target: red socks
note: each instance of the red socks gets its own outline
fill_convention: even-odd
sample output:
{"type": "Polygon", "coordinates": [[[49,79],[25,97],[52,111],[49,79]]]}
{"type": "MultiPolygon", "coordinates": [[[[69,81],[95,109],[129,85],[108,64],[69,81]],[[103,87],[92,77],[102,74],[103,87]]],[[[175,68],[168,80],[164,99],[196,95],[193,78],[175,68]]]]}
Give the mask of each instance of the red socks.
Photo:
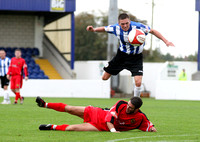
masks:
{"type": "Polygon", "coordinates": [[[52,125],[51,130],[54,130],[65,131],[66,129],[69,125],[65,124],[61,125],[52,125]]]}
{"type": "Polygon", "coordinates": [[[20,92],[15,92],[16,97],[15,98],[15,99],[16,104],[19,98],[21,99],[20,92]]]}
{"type": "Polygon", "coordinates": [[[65,112],[65,106],[68,104],[58,103],[46,103],[47,107],[48,108],[56,110],[56,111],[65,112]]]}
{"type": "MultiPolygon", "coordinates": [[[[46,102],[45,107],[56,110],[56,111],[65,112],[65,106],[68,104],[58,103],[47,103],[46,102]]],[[[61,125],[52,125],[51,130],[54,130],[65,131],[66,129],[69,125],[65,124],[61,125]]]]}

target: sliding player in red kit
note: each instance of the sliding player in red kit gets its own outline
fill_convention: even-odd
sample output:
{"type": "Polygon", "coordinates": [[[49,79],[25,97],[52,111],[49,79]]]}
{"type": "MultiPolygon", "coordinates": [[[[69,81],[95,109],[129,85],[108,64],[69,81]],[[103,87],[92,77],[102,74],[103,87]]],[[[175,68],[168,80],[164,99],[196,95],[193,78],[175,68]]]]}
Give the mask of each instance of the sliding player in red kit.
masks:
{"type": "Polygon", "coordinates": [[[83,119],[85,123],[81,124],[69,125],[67,124],[61,125],[43,124],[39,126],[40,131],[41,130],[50,130],[71,131],[106,131],[115,132],[126,131],[136,129],[149,132],[155,132],[157,131],[153,124],[149,121],[145,114],[141,112],[140,107],[141,107],[143,103],[140,97],[132,97],[128,102],[126,101],[121,100],[116,103],[111,109],[104,109],[96,107],[90,106],[85,107],[75,106],[71,106],[66,104],[60,103],[46,103],[42,98],[38,97],[37,96],[36,101],[40,107],[44,107],[58,111],[63,112],[67,112],[70,114],[75,115],[83,119]]]}
{"type": "Polygon", "coordinates": [[[18,99],[20,99],[20,103],[22,104],[24,99],[25,98],[20,95],[20,90],[22,87],[23,77],[23,73],[24,71],[25,79],[26,80],[28,79],[28,75],[27,66],[25,61],[22,57],[21,59],[21,51],[20,49],[16,49],[15,52],[15,57],[12,58],[11,61],[8,71],[7,76],[8,79],[11,80],[11,89],[15,95],[16,95],[14,104],[17,104],[18,99]]]}

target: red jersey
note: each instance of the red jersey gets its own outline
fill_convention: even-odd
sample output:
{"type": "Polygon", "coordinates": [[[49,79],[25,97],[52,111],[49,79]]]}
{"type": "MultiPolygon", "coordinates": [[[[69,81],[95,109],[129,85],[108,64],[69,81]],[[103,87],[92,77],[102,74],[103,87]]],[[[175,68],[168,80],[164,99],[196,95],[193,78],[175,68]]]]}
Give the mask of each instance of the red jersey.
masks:
{"type": "Polygon", "coordinates": [[[114,124],[115,129],[118,131],[126,131],[134,129],[139,129],[143,131],[149,131],[152,126],[153,128],[153,125],[148,119],[145,114],[141,112],[141,110],[137,111],[139,112],[129,114],[127,113],[126,112],[128,102],[121,100],[120,100],[111,108],[105,119],[106,122],[110,122],[114,124]]]}
{"type": "Polygon", "coordinates": [[[17,75],[21,75],[22,77],[23,73],[23,70],[26,77],[27,76],[28,76],[27,66],[25,60],[23,58],[19,58],[13,57],[11,60],[10,67],[9,65],[8,73],[7,74],[12,76],[17,75]]]}
{"type": "Polygon", "coordinates": [[[87,122],[91,124],[96,127],[99,131],[109,131],[109,129],[107,126],[107,122],[109,122],[113,123],[114,126],[117,131],[126,131],[134,129],[139,129],[143,131],[149,131],[152,126],[153,128],[153,125],[148,119],[144,113],[143,113],[139,110],[138,112],[131,114],[127,114],[126,112],[127,104],[128,102],[121,100],[120,100],[109,110],[104,110],[100,108],[90,106],[86,107],[85,111],[84,112],[84,122],[87,122]]]}

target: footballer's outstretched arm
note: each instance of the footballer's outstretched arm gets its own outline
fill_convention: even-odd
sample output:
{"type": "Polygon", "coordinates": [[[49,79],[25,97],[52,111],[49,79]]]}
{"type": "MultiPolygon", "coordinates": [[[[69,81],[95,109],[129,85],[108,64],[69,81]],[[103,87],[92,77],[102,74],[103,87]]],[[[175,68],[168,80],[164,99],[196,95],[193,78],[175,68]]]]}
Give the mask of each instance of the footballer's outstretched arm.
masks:
{"type": "Polygon", "coordinates": [[[116,130],[114,126],[111,122],[107,122],[107,125],[110,131],[110,132],[114,132],[119,133],[121,131],[116,131],[116,130]]]}
{"type": "Polygon", "coordinates": [[[94,28],[94,27],[90,25],[91,26],[87,26],[86,30],[88,31],[95,32],[105,32],[105,28],[103,27],[98,27],[94,28]]]}
{"type": "Polygon", "coordinates": [[[166,39],[161,33],[154,29],[152,29],[151,28],[150,33],[154,35],[158,38],[162,40],[166,45],[167,46],[174,46],[174,44],[166,39]]]}

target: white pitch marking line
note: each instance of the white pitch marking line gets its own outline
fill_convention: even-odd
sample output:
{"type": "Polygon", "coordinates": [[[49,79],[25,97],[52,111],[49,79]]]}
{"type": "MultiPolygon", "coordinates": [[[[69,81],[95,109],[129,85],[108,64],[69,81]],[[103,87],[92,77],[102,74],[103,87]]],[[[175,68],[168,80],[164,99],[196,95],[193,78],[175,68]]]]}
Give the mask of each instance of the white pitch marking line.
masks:
{"type": "Polygon", "coordinates": [[[176,136],[180,137],[187,136],[199,136],[200,134],[196,134],[192,135],[166,135],[152,136],[146,136],[138,137],[134,137],[119,139],[109,140],[105,142],[114,142],[128,140],[133,139],[146,138],[160,137],[172,137],[176,136]]]}

